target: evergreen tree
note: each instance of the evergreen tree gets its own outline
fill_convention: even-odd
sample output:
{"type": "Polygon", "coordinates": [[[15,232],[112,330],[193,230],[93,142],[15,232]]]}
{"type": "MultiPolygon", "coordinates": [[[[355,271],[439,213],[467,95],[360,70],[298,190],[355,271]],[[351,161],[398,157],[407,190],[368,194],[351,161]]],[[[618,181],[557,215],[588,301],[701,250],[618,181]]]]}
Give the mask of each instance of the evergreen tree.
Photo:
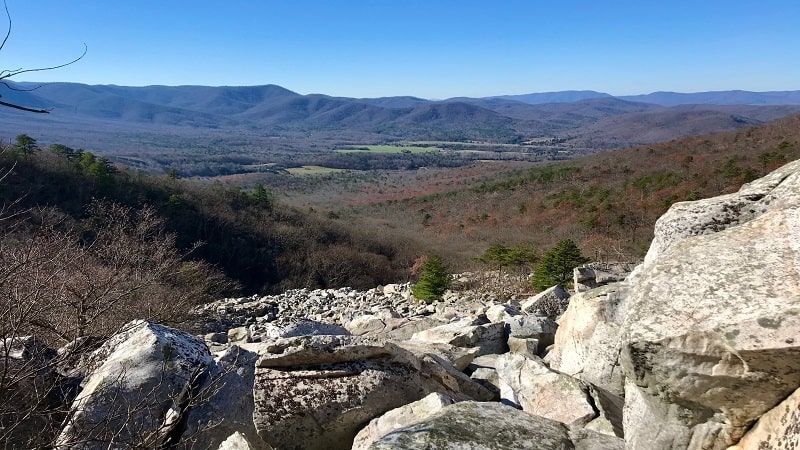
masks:
{"type": "Polygon", "coordinates": [[[411,290],[414,296],[418,299],[429,303],[440,298],[450,285],[452,279],[446,266],[441,258],[434,255],[429,258],[422,266],[422,274],[418,283],[412,286],[411,290]]]}
{"type": "Polygon", "coordinates": [[[32,155],[34,152],[39,150],[38,144],[35,139],[26,134],[21,134],[15,137],[15,141],[11,148],[13,152],[17,155],[21,157],[32,155]]]}
{"type": "Polygon", "coordinates": [[[570,285],[572,278],[572,273],[574,268],[589,261],[589,259],[581,255],[580,251],[576,244],[570,239],[564,239],[542,256],[542,258],[534,271],[533,279],[532,283],[535,290],[541,291],[555,285],[570,285]]]}

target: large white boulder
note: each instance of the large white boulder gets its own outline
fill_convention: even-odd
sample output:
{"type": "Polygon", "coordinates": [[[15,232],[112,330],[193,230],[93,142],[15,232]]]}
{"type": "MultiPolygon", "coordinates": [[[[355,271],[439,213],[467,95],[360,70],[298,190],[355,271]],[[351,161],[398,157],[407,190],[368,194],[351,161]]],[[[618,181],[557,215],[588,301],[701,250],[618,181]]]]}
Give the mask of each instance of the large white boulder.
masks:
{"type": "Polygon", "coordinates": [[[393,431],[373,443],[368,449],[373,450],[404,449],[471,450],[622,450],[625,444],[621,439],[584,430],[571,431],[563,423],[532,415],[500,403],[485,403],[466,401],[447,406],[421,422],[393,431]]]}
{"type": "Polygon", "coordinates": [[[600,387],[618,396],[622,396],[624,392],[623,376],[618,361],[621,346],[620,337],[620,328],[623,317],[620,313],[620,306],[625,299],[628,288],[625,283],[616,283],[573,295],[568,308],[560,320],[560,324],[556,332],[554,348],[547,355],[546,360],[552,368],[559,371],[600,387]]]}
{"type": "Polygon", "coordinates": [[[518,354],[509,353],[500,356],[497,361],[496,369],[498,373],[502,402],[517,407],[530,414],[558,421],[572,427],[581,427],[587,424],[598,415],[589,400],[588,387],[576,379],[551,370],[537,357],[530,357],[518,354]]]}
{"type": "Polygon", "coordinates": [[[82,390],[73,401],[68,418],[56,444],[58,449],[143,448],[154,448],[181,437],[173,434],[182,418],[195,403],[194,396],[213,361],[204,342],[195,336],[154,323],[139,320],[130,323],[91,354],[88,363],[88,373],[82,384],[82,390]]]}
{"type": "Polygon", "coordinates": [[[446,393],[459,401],[472,398],[461,389],[491,397],[490,393],[451,366],[445,361],[426,354],[421,360],[409,352],[391,343],[354,336],[305,336],[278,340],[270,343],[247,344],[247,349],[257,351],[261,356],[256,364],[254,388],[255,405],[254,420],[259,436],[274,448],[331,449],[349,449],[358,430],[372,419],[390,410],[420,399],[432,392],[446,393]]]}
{"type": "Polygon", "coordinates": [[[625,432],[630,448],[687,448],[722,449],[737,442],[758,417],[773,408],[800,386],[800,167],[800,163],[792,163],[761,180],[757,180],[731,196],[675,206],[659,222],[660,230],[644,264],[633,273],[622,332],[621,363],[627,378],[625,432]]]}
{"type": "Polygon", "coordinates": [[[351,450],[366,450],[372,443],[393,431],[425,420],[446,406],[456,402],[451,397],[440,393],[432,393],[422,399],[389,411],[383,415],[370,421],[368,425],[357,434],[351,450]]]}

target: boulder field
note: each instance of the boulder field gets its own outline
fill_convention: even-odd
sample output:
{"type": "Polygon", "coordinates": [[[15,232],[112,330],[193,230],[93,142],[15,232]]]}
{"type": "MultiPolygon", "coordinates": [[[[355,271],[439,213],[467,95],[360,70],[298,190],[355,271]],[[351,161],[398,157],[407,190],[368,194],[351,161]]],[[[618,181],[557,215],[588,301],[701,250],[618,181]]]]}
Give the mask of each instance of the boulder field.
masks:
{"type": "Polygon", "coordinates": [[[656,224],[653,243],[643,262],[628,275],[617,266],[595,264],[575,269],[575,293],[556,286],[534,297],[503,301],[468,290],[449,291],[439,303],[417,303],[406,284],[384,286],[364,292],[347,289],[286,291],[283,295],[220,300],[202,307],[196,335],[144,321],[135,321],[87,355],[71,373],[81,382],[55,446],[59,449],[132,448],[286,449],[705,449],[800,449],[800,196],[800,162],[793,162],[727,196],[675,204],[656,224]]]}

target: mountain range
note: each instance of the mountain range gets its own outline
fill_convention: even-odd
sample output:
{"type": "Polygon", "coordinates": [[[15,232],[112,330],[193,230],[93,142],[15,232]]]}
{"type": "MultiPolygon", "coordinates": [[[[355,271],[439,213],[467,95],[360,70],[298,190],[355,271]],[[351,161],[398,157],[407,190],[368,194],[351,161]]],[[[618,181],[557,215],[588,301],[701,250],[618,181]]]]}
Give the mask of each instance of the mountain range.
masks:
{"type": "Polygon", "coordinates": [[[51,110],[50,114],[29,114],[0,107],[0,136],[10,137],[28,131],[50,141],[64,141],[81,136],[90,146],[102,139],[101,133],[136,133],[154,136],[166,133],[184,136],[211,134],[224,140],[230,133],[250,135],[257,140],[266,136],[311,135],[333,142],[389,142],[398,140],[475,141],[498,143],[518,143],[532,138],[551,137],[571,140],[575,147],[593,150],[661,141],[700,133],[726,130],[759,124],[800,111],[800,91],[768,92],[724,91],[686,94],[669,92],[617,97],[594,91],[568,91],[474,98],[460,97],[443,100],[428,100],[409,96],[359,99],[316,94],[302,95],[276,85],[250,86],[157,86],[135,87],[70,83],[11,83],[7,86],[0,85],[0,94],[4,101],[51,110]]]}

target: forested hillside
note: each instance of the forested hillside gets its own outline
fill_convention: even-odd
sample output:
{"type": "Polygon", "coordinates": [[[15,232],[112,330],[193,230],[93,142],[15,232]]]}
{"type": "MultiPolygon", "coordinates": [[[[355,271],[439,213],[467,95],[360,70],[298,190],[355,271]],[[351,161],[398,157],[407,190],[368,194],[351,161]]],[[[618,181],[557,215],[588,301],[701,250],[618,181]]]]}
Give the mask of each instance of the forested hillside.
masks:
{"type": "Polygon", "coordinates": [[[538,165],[530,168],[496,173],[494,162],[446,171],[419,171],[415,177],[374,179],[352,187],[346,201],[352,206],[336,212],[346,221],[360,220],[374,228],[386,227],[393,233],[422,239],[424,247],[445,255],[459,267],[469,267],[473,258],[494,243],[531,246],[541,253],[563,238],[571,238],[579,244],[585,254],[595,259],[636,260],[643,255],[651,240],[654,222],[673,202],[699,199],[735,191],[742,185],[793,159],[800,157],[800,116],[793,116],[764,126],[602,153],[568,161],[538,165]]]}
{"type": "MultiPolygon", "coordinates": [[[[176,247],[181,251],[193,249],[186,257],[190,260],[199,260],[215,266],[241,285],[243,292],[272,292],[295,287],[323,287],[348,285],[370,287],[404,278],[402,269],[413,263],[414,253],[410,244],[404,252],[392,244],[375,239],[367,232],[287,207],[277,201],[274,194],[259,185],[247,190],[218,183],[203,185],[180,179],[175,172],[157,177],[115,166],[105,158],[57,144],[39,150],[34,138],[22,134],[0,154],[0,166],[6,175],[0,186],[0,204],[5,205],[6,213],[17,215],[2,224],[11,225],[44,209],[56,211],[66,219],[59,221],[61,227],[85,229],[84,236],[91,235],[93,222],[90,207],[98,198],[136,211],[148,207],[164,224],[165,232],[174,234],[176,247]]],[[[84,244],[92,244],[89,236],[84,244]]]]}

